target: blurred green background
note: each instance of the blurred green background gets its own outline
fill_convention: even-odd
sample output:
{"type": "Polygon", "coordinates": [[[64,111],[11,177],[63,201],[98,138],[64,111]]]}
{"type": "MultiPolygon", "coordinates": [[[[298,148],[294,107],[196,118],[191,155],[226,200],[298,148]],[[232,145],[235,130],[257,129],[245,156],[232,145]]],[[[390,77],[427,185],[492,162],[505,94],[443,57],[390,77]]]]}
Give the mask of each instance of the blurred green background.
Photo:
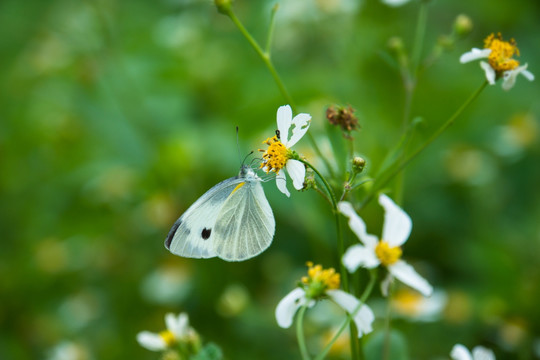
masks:
{"type": "MultiPolygon", "coordinates": [[[[305,272],[306,260],[337,267],[334,225],[329,206],[314,192],[295,193],[287,200],[270,181],[264,187],[276,217],[276,234],[272,246],[260,256],[242,263],[185,259],[170,254],[162,245],[169,228],[188,206],[214,184],[237,173],[240,166],[234,125],[240,125],[239,144],[242,157],[274,133],[276,109],[285,102],[259,58],[227,17],[218,14],[211,1],[185,0],[131,1],[5,0],[0,3],[0,195],[1,250],[0,255],[0,359],[154,359],[160,356],[140,347],[134,338],[140,330],[161,331],[165,312],[186,312],[204,340],[219,343],[228,359],[299,359],[294,332],[278,328],[273,316],[276,304],[305,272]]],[[[437,322],[426,322],[398,319],[393,324],[407,342],[411,359],[446,358],[457,341],[471,348],[479,343],[494,349],[498,359],[540,359],[540,225],[540,148],[539,143],[540,87],[520,77],[511,92],[504,92],[499,85],[488,87],[449,131],[407,168],[403,207],[413,217],[413,232],[403,254],[448,300],[437,322]]],[[[417,1],[395,9],[374,0],[282,0],[277,15],[272,59],[301,111],[313,114],[311,132],[323,149],[327,144],[324,110],[333,102],[355,106],[362,128],[355,136],[357,153],[366,158],[368,175],[398,139],[403,106],[403,90],[398,71],[387,64],[387,40],[399,35],[410,50],[419,6],[417,1]]],[[[414,140],[418,144],[448,118],[484,80],[478,63],[459,64],[459,55],[481,45],[488,33],[501,31],[505,39],[515,38],[531,73],[540,74],[540,2],[533,0],[507,2],[451,0],[435,0],[430,3],[424,54],[428,54],[440,34],[448,34],[458,13],[468,14],[475,29],[421,74],[411,113],[424,119],[414,140]]],[[[264,40],[273,1],[235,1],[235,11],[258,40],[264,40]]],[[[341,313],[315,308],[308,319],[312,349],[319,347],[330,325],[339,323],[341,313]]],[[[374,201],[363,213],[371,233],[380,234],[383,213],[374,201]]],[[[316,162],[305,138],[297,149],[316,162]]],[[[333,358],[347,358],[337,348],[333,358]]]]}

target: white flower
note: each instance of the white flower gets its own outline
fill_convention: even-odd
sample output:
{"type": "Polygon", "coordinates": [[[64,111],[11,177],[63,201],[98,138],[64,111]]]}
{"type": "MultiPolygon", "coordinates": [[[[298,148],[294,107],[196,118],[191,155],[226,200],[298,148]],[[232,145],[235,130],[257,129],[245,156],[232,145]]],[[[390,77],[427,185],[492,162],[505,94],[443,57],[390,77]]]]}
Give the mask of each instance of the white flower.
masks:
{"type": "Polygon", "coordinates": [[[179,342],[191,340],[197,334],[189,325],[188,314],[182,313],[177,316],[169,312],[165,317],[165,321],[167,330],[157,333],[146,331],[139,332],[137,335],[137,340],[140,345],[151,351],[162,351],[179,342]]]}
{"type": "MultiPolygon", "coordinates": [[[[431,295],[433,289],[431,285],[415,271],[413,267],[400,259],[402,252],[400,246],[404,244],[409,237],[412,227],[412,222],[409,216],[388,197],[384,194],[379,197],[379,202],[385,210],[385,218],[381,240],[376,236],[367,233],[365,223],[356,213],[350,203],[346,202],[337,203],[340,212],[349,218],[349,226],[362,243],[350,247],[343,256],[342,261],[346,268],[351,272],[357,271],[358,267],[374,268],[382,264],[386,266],[391,276],[396,278],[427,296],[431,295]]],[[[391,278],[383,282],[383,293],[385,292],[391,278]]]]}
{"type": "Polygon", "coordinates": [[[262,143],[269,145],[267,151],[259,150],[264,152],[261,168],[268,173],[273,170],[276,174],[276,185],[280,191],[289,197],[290,195],[286,185],[286,174],[281,170],[285,167],[293,182],[293,186],[298,190],[302,190],[305,176],[305,167],[303,163],[293,158],[296,154],[289,149],[298,142],[308,130],[310,124],[311,118],[310,114],[301,113],[292,118],[292,110],[289,105],[285,105],[278,108],[277,115],[277,124],[278,130],[275,137],[269,138],[262,143]]]}
{"type": "Polygon", "coordinates": [[[374,320],[374,315],[371,309],[366,305],[361,303],[357,298],[350,294],[338,289],[339,285],[339,276],[333,268],[327,269],[323,269],[321,265],[314,265],[308,261],[308,276],[302,278],[302,288],[295,288],[281,300],[275,310],[275,314],[278,325],[283,328],[288,328],[292,325],[294,317],[300,307],[305,306],[310,308],[314,306],[317,300],[328,297],[348,313],[353,314],[353,319],[358,329],[358,338],[372,331],[372,323],[374,320]]]}
{"type": "MultiPolygon", "coordinates": [[[[334,290],[327,290],[326,295],[348,313],[353,314],[358,307],[353,319],[358,330],[359,339],[364,334],[372,332],[372,324],[374,320],[374,315],[371,309],[366,305],[362,305],[358,308],[360,301],[352,295],[341,290],[338,289],[334,290]]],[[[275,314],[278,325],[283,328],[288,328],[292,325],[294,316],[300,307],[306,305],[312,308],[315,304],[315,300],[307,298],[305,290],[301,288],[296,288],[281,300],[276,309],[275,314]]]]}
{"type": "Polygon", "coordinates": [[[464,346],[460,344],[456,344],[453,348],[450,355],[453,360],[495,360],[495,356],[491,350],[481,346],[477,346],[473,349],[472,353],[464,346]]]}
{"type": "Polygon", "coordinates": [[[409,2],[411,0],[382,0],[383,3],[389,6],[396,7],[401,6],[409,2]]]}
{"type": "Polygon", "coordinates": [[[460,58],[460,63],[465,63],[476,60],[483,59],[488,59],[488,62],[484,61],[480,61],[480,67],[484,70],[487,81],[490,85],[494,85],[499,76],[503,78],[502,88],[507,91],[514,86],[517,75],[521,74],[530,81],[534,81],[534,75],[527,70],[527,64],[520,66],[518,61],[513,58],[514,55],[519,55],[519,51],[513,39],[509,42],[503,41],[500,34],[496,35],[492,34],[485,39],[485,49],[474,48],[469,52],[464,53],[460,58]]]}

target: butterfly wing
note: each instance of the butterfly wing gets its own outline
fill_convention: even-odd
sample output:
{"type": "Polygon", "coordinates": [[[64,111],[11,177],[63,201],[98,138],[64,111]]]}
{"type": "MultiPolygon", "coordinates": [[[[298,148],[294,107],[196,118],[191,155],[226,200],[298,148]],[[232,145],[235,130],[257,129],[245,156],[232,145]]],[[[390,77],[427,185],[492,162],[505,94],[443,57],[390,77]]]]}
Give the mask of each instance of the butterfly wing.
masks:
{"type": "Polygon", "coordinates": [[[275,220],[271,209],[259,180],[253,179],[245,181],[244,185],[236,189],[228,198],[223,205],[217,217],[215,225],[215,237],[212,245],[216,247],[212,251],[222,259],[229,261],[240,261],[248,259],[257,255],[269,247],[272,241],[275,230],[275,220]]]}
{"type": "Polygon", "coordinates": [[[217,256],[214,245],[215,237],[215,233],[214,229],[218,215],[226,201],[238,184],[244,181],[242,178],[234,177],[223,181],[214,186],[199,198],[173,225],[165,241],[165,247],[173,253],[180,256],[194,258],[208,258],[217,256]]]}

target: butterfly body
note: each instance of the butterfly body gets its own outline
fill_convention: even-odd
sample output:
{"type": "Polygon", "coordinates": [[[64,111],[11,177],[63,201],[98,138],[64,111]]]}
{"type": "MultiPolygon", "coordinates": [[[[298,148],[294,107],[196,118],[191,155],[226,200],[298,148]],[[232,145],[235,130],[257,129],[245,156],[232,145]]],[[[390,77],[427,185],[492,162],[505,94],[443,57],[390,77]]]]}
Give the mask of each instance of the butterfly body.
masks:
{"type": "Polygon", "coordinates": [[[238,176],[227,179],[217,184],[200,197],[174,224],[165,240],[165,247],[173,253],[180,256],[192,258],[205,258],[218,257],[228,261],[240,261],[248,259],[257,255],[266,249],[271,244],[275,230],[275,220],[270,206],[264,194],[260,179],[252,168],[243,165],[238,176]]]}

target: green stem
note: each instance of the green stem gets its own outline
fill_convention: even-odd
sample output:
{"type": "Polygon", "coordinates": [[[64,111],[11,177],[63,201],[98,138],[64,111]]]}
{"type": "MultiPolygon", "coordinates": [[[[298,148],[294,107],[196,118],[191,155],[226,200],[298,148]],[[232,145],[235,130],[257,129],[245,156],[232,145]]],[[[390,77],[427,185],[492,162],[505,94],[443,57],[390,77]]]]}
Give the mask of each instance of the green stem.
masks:
{"type": "Polygon", "coordinates": [[[385,360],[389,358],[391,344],[390,340],[391,320],[391,300],[393,291],[393,286],[392,282],[389,286],[387,301],[387,307],[385,323],[384,330],[385,332],[384,337],[383,354],[382,359],[385,360]]]}
{"type": "MultiPolygon", "coordinates": [[[[337,205],[337,201],[334,193],[329,183],[315,167],[308,162],[302,159],[297,159],[313,170],[322,181],[329,195],[331,200],[336,227],[336,231],[338,247],[338,261],[340,265],[340,272],[342,275],[342,279],[343,289],[347,292],[349,292],[349,286],[347,274],[347,271],[341,260],[345,250],[344,242],[341,230],[340,217],[337,205]]],[[[356,341],[351,341],[351,353],[352,359],[357,359],[359,355],[360,351],[358,348],[356,341]]],[[[354,323],[350,323],[350,329],[351,339],[356,337],[356,329],[354,323]]]]}
{"type": "Polygon", "coordinates": [[[303,329],[303,323],[304,315],[307,309],[307,305],[303,305],[300,309],[298,315],[296,326],[296,328],[298,343],[301,355],[303,360],[309,360],[311,359],[309,355],[305,341],[303,329]]]}
{"type": "MultiPolygon", "coordinates": [[[[269,32],[266,46],[267,48],[265,52],[239,20],[231,8],[226,9],[225,15],[229,16],[229,17],[254,49],[261,59],[269,71],[286,102],[291,106],[293,113],[297,113],[297,109],[294,101],[287,90],[272,62],[270,56],[270,47],[274,24],[274,18],[277,7],[275,6],[272,11],[272,15],[269,32]]],[[[333,170],[330,164],[319,148],[312,135],[308,131],[307,135],[310,142],[317,155],[322,159],[330,174],[333,176],[333,170]]]]}
{"type": "Polygon", "coordinates": [[[255,50],[270,72],[280,91],[285,99],[295,112],[296,107],[292,98],[288,92],[284,84],[272,63],[270,59],[270,54],[262,50],[262,49],[257,42],[251,35],[236,16],[232,9],[229,9],[226,14],[230,17],[233,22],[255,50]]]}
{"type": "MultiPolygon", "coordinates": [[[[370,280],[363,293],[359,300],[360,302],[353,312],[347,315],[347,317],[329,342],[323,349],[319,355],[314,360],[323,360],[335,342],[348,325],[349,325],[356,314],[365,303],[365,302],[371,293],[373,289],[374,285],[376,281],[376,269],[372,269],[370,272],[370,280]]],[[[357,340],[351,338],[351,342],[352,342],[357,340]]]]}
{"type": "Polygon", "coordinates": [[[376,192],[383,187],[398,174],[414,159],[445,131],[449,128],[467,107],[477,98],[488,83],[485,81],[458,109],[455,113],[418,148],[401,162],[401,163],[394,167],[389,167],[389,173],[385,178],[385,173],[380,176],[381,180],[378,184],[374,184],[371,190],[365,198],[360,207],[363,208],[374,196],[376,192]]]}
{"type": "Polygon", "coordinates": [[[413,76],[415,79],[419,68],[420,60],[422,52],[425,35],[426,26],[427,22],[427,5],[428,5],[426,0],[422,0],[420,5],[417,24],[415,35],[414,46],[413,50],[412,65],[413,66],[412,71],[413,76]]]}
{"type": "Polygon", "coordinates": [[[266,44],[265,51],[269,58],[271,57],[271,47],[275,25],[275,16],[279,6],[277,2],[272,8],[271,12],[270,23],[267,38],[266,44]]]}

